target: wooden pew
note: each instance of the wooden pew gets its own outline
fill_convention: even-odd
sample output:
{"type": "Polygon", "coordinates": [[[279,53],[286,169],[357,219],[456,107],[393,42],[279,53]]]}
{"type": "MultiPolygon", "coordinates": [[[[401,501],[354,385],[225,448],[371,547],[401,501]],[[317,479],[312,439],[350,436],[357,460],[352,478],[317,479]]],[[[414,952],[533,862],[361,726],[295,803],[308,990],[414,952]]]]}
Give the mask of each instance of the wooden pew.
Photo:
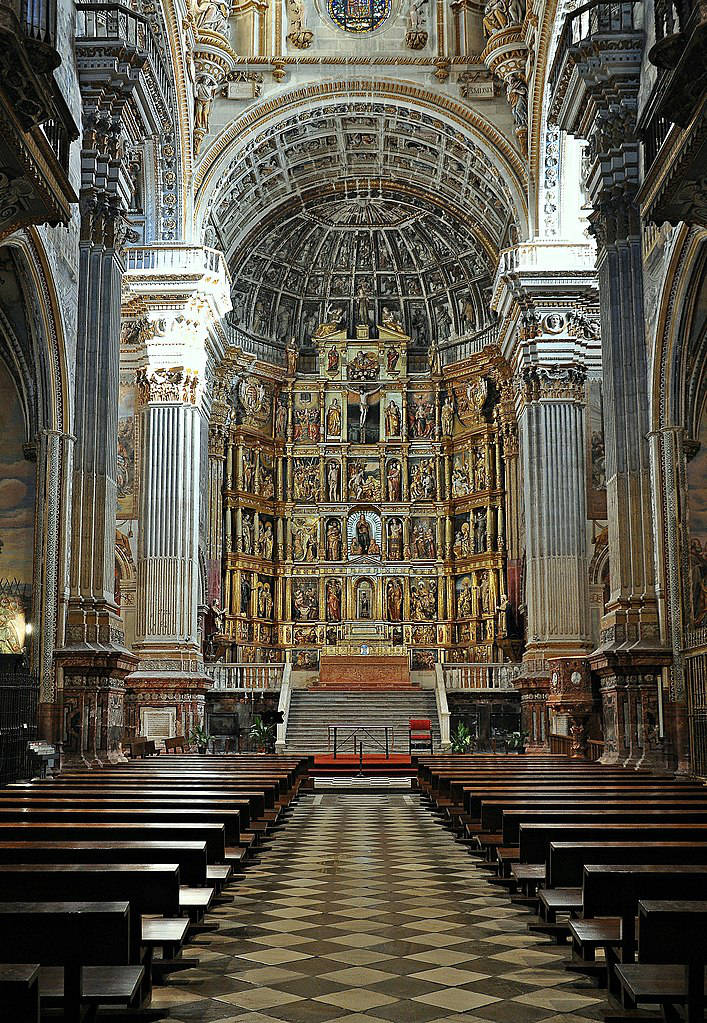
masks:
{"type": "Polygon", "coordinates": [[[130,943],[131,923],[128,901],[68,902],[53,899],[50,903],[18,900],[0,903],[0,961],[22,963],[31,958],[40,964],[39,987],[41,1004],[61,1004],[64,1009],[64,1018],[71,1023],[80,1023],[82,1003],[133,1005],[138,998],[144,971],[142,966],[132,962],[130,943]],[[58,968],[60,973],[45,970],[48,966],[58,968]]]}
{"type": "Polygon", "coordinates": [[[96,842],[71,840],[44,842],[22,841],[5,841],[0,839],[0,863],[46,864],[59,863],[118,863],[125,864],[156,863],[176,863],[179,868],[180,880],[186,885],[199,887],[207,885],[207,855],[205,842],[184,842],[152,841],[140,842],[112,841],[96,842]]]}
{"type": "Polygon", "coordinates": [[[8,1019],[22,1021],[26,1023],[40,1023],[39,975],[40,967],[38,963],[24,964],[0,963],[0,1004],[8,1019]]]}
{"type": "Polygon", "coordinates": [[[91,842],[100,841],[203,841],[206,845],[208,863],[220,864],[230,862],[225,843],[225,833],[223,825],[216,824],[144,823],[115,823],[111,822],[75,824],[70,822],[42,821],[33,822],[26,820],[15,823],[0,823],[0,841],[37,841],[41,842],[74,840],[91,842]]]}
{"type": "Polygon", "coordinates": [[[181,912],[181,893],[178,864],[0,864],[0,902],[26,901],[41,902],[65,902],[78,897],[87,902],[114,902],[127,901],[130,905],[130,950],[132,963],[145,966],[147,986],[151,983],[151,959],[153,946],[147,947],[142,931],[142,915],[150,914],[170,918],[179,917],[181,912]],[[144,947],[148,954],[141,954],[144,947]]]}
{"type": "Polygon", "coordinates": [[[623,841],[595,841],[591,842],[551,842],[548,855],[546,886],[550,888],[564,888],[581,886],[584,866],[588,863],[655,864],[684,863],[707,864],[707,842],[663,841],[657,842],[623,841]]]}
{"type": "Polygon", "coordinates": [[[707,901],[665,900],[639,900],[638,907],[638,963],[620,964],[616,966],[616,974],[621,988],[629,997],[629,1004],[658,1004],[662,1007],[681,1005],[686,1006],[686,1023],[703,1023],[705,1016],[705,962],[707,958],[707,901]]]}
{"type": "Polygon", "coordinates": [[[226,842],[233,847],[239,845],[239,812],[234,810],[193,810],[188,807],[160,808],[149,809],[128,807],[121,809],[98,808],[92,809],[76,805],[65,806],[58,805],[49,807],[22,806],[15,808],[0,807],[0,824],[10,824],[34,821],[41,823],[58,823],[62,822],[79,824],[98,823],[109,824],[148,823],[161,824],[221,824],[225,829],[226,842]]]}
{"type": "Polygon", "coordinates": [[[585,921],[595,921],[591,928],[593,948],[602,947],[600,932],[604,929],[607,940],[603,947],[615,958],[619,947],[621,963],[632,963],[635,955],[635,917],[639,898],[704,900],[707,896],[707,864],[693,863],[587,863],[584,868],[581,898],[582,921],[570,921],[569,928],[575,946],[581,954],[586,940],[582,927],[585,921]],[[616,928],[618,924],[620,942],[616,942],[616,928]],[[601,921],[595,918],[608,918],[601,921]]]}

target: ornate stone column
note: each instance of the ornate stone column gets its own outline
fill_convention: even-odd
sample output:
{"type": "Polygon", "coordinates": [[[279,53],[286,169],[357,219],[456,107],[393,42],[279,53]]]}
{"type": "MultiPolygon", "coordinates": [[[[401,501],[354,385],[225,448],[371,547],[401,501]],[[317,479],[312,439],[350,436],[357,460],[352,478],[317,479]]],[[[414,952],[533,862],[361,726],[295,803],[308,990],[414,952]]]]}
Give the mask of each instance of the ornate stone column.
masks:
{"type": "Polygon", "coordinates": [[[528,632],[527,656],[532,660],[559,653],[576,654],[590,650],[590,623],[586,537],[585,372],[580,366],[557,369],[528,367],[523,374],[518,414],[522,458],[526,535],[526,589],[528,632]]]}
{"type": "MultiPolygon", "coordinates": [[[[123,285],[133,298],[140,298],[155,329],[145,346],[145,366],[138,371],[138,401],[141,439],[135,647],[140,663],[127,680],[139,727],[144,734],[169,727],[181,734],[194,717],[203,714],[204,692],[211,683],[204,673],[199,638],[199,607],[207,596],[208,580],[199,578],[200,499],[204,489],[221,494],[226,423],[219,421],[218,454],[208,455],[208,413],[218,420],[226,416],[218,387],[211,403],[215,374],[224,357],[223,339],[214,326],[229,308],[226,268],[221,254],[192,246],[156,246],[128,267],[123,285]]],[[[223,541],[219,523],[206,538],[208,555],[218,565],[218,550],[223,541]]],[[[220,502],[215,498],[213,515],[220,502]]]]}
{"type": "Polygon", "coordinates": [[[600,674],[607,721],[624,692],[637,690],[637,700],[628,692],[631,713],[614,715],[612,743],[607,743],[606,760],[660,764],[661,753],[648,747],[644,722],[650,718],[656,731],[659,675],[671,656],[660,640],[654,566],[654,534],[650,472],[647,351],[644,330],[644,307],[640,217],[635,202],[639,172],[639,141],[635,130],[643,44],[638,5],[598,8],[596,18],[582,18],[579,11],[569,15],[550,76],[552,91],[550,116],[563,130],[588,141],[585,177],[592,213],[590,217],[597,242],[597,265],[600,295],[606,458],[609,556],[611,591],[602,623],[601,644],[591,657],[592,667],[600,674]]]}

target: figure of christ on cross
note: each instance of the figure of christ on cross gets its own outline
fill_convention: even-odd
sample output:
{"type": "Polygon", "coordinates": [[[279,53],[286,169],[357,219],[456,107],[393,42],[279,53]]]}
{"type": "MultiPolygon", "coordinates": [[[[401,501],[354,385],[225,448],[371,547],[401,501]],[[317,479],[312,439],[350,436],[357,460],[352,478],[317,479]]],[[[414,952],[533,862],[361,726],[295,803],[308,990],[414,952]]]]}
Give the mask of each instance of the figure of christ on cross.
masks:
{"type": "Polygon", "coordinates": [[[365,387],[361,386],[357,390],[359,409],[359,440],[365,443],[366,439],[366,424],[371,401],[382,389],[379,387],[372,391],[367,391],[365,387]]]}

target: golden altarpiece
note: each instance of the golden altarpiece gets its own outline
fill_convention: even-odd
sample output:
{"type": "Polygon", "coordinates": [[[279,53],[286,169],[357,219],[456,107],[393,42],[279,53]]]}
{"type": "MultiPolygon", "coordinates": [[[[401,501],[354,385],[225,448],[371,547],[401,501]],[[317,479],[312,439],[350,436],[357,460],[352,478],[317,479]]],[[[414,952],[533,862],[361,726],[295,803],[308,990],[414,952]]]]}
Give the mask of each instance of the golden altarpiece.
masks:
{"type": "Polygon", "coordinates": [[[436,661],[500,661],[511,654],[517,603],[509,593],[507,518],[513,504],[507,481],[516,476],[517,442],[508,366],[493,347],[443,373],[437,349],[425,355],[409,350],[410,340],[399,323],[389,317],[372,335],[369,327],[355,327],[354,336],[335,319],[317,327],[308,348],[287,347],[285,368],[266,370],[261,362],[233,378],[212,411],[212,438],[223,450],[223,606],[216,604],[208,655],[241,662],[291,661],[293,669],[317,672],[322,655],[382,654],[408,658],[411,671],[433,669],[436,661]],[[225,424],[214,431],[214,413],[225,424]]]}

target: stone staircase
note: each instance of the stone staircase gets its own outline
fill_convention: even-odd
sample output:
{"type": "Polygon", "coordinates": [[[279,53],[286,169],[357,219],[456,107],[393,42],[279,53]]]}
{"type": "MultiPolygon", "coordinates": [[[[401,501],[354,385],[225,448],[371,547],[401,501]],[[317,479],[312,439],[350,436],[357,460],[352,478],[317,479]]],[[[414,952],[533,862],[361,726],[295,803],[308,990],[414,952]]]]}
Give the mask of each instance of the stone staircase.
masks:
{"type": "MultiPolygon", "coordinates": [[[[429,718],[431,722],[434,748],[438,748],[440,741],[439,725],[434,692],[430,690],[398,691],[319,691],[294,689],[292,693],[286,738],[286,752],[311,755],[329,753],[327,726],[331,724],[351,725],[388,725],[394,728],[394,745],[391,752],[408,755],[409,718],[429,718]]],[[[365,736],[357,735],[357,741],[363,739],[364,753],[385,755],[379,744],[365,736]]],[[[342,754],[353,755],[353,743],[351,738],[341,750],[342,754]]],[[[376,730],[371,734],[383,744],[383,732],[376,730]]],[[[342,729],[339,735],[339,743],[343,734],[351,731],[342,729]]]]}

